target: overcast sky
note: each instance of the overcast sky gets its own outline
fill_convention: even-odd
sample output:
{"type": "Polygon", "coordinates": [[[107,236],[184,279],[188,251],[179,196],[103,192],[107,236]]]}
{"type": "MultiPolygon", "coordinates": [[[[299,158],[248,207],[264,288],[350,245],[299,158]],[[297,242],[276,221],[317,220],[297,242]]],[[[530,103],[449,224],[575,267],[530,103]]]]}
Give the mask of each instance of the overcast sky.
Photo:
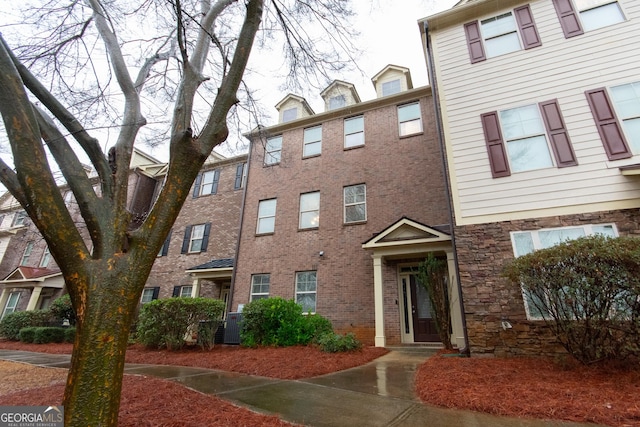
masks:
{"type": "MultiPolygon", "coordinates": [[[[362,102],[375,98],[375,90],[370,79],[387,65],[392,64],[409,68],[414,87],[424,86],[428,84],[427,70],[417,21],[423,18],[453,7],[459,0],[353,0],[354,9],[357,13],[354,23],[360,30],[360,39],[356,43],[362,51],[362,55],[356,60],[364,75],[357,70],[333,76],[333,79],[342,80],[354,84],[362,102]]],[[[270,118],[261,124],[268,126],[276,124],[277,118],[276,104],[285,97],[291,90],[278,88],[283,82],[276,79],[271,80],[265,75],[270,71],[264,70],[260,77],[258,97],[270,118]]],[[[295,93],[304,97],[316,113],[324,112],[324,105],[320,95],[322,89],[306,93],[295,93]]],[[[229,150],[237,151],[236,145],[238,141],[229,141],[227,145],[216,148],[218,152],[228,155],[233,153],[229,150]]],[[[260,57],[260,52],[251,52],[255,59],[260,57]]],[[[260,58],[261,67],[269,66],[260,58]]]]}

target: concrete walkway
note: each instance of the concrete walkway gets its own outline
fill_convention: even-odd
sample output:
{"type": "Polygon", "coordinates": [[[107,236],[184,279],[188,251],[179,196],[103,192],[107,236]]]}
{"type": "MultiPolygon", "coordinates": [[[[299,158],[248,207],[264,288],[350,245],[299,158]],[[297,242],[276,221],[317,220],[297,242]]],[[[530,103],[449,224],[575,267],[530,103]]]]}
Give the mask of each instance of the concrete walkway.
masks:
{"type": "MultiPolygon", "coordinates": [[[[480,426],[499,427],[575,427],[596,425],[553,421],[545,421],[493,416],[475,412],[435,408],[419,402],[413,392],[413,377],[417,368],[432,352],[428,350],[411,350],[395,349],[386,355],[366,365],[339,372],[302,380],[279,380],[228,372],[189,367],[126,364],[125,373],[153,376],[174,381],[201,392],[214,395],[260,413],[275,414],[290,422],[311,426],[342,427],[406,426],[453,427],[476,427],[480,426]]],[[[0,359],[22,362],[40,366],[69,368],[70,355],[56,355],[0,349],[0,359]]]]}

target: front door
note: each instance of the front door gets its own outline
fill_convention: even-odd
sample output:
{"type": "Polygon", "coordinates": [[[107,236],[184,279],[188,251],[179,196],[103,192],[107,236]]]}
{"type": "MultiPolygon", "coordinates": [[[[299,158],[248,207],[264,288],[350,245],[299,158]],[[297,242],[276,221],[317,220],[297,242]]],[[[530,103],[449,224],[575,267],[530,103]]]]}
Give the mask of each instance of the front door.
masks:
{"type": "Polygon", "coordinates": [[[410,283],[411,301],[411,307],[413,326],[413,334],[414,342],[436,342],[440,341],[434,318],[433,320],[432,309],[426,289],[418,281],[414,273],[409,276],[410,283]]]}

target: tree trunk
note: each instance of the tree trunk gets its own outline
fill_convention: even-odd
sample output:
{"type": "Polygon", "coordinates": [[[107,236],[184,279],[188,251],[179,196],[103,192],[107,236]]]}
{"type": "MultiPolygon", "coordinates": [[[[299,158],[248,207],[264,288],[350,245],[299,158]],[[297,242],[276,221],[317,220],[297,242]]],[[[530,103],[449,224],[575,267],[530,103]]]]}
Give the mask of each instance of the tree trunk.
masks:
{"type": "Polygon", "coordinates": [[[126,263],[109,269],[105,263],[100,271],[86,277],[87,291],[87,298],[75,307],[78,317],[75,341],[63,404],[65,409],[65,427],[98,427],[117,426],[125,356],[135,307],[146,278],[143,268],[125,268],[126,263]]]}

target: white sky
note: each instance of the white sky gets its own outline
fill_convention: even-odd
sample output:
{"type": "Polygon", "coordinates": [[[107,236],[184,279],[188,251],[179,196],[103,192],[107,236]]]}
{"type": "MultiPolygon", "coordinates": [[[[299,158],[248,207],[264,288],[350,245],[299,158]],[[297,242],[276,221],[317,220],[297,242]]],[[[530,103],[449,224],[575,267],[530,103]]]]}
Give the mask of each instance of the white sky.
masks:
{"type": "MultiPolygon", "coordinates": [[[[362,51],[362,56],[357,59],[358,65],[365,75],[356,70],[342,75],[334,75],[333,79],[342,80],[354,84],[362,101],[368,101],[376,97],[371,78],[389,64],[409,67],[414,87],[420,87],[428,84],[427,68],[417,21],[423,18],[453,7],[460,0],[353,0],[354,9],[357,13],[354,24],[360,29],[360,39],[356,43],[362,51]]],[[[258,96],[263,107],[271,117],[271,121],[261,124],[268,126],[276,124],[277,116],[275,105],[287,95],[288,91],[281,91],[278,87],[283,81],[268,80],[263,74],[259,81],[260,89],[258,96]]],[[[316,113],[324,112],[324,105],[320,95],[323,88],[312,93],[295,93],[304,97],[316,113]]],[[[224,145],[215,150],[226,155],[230,154],[224,145]]],[[[261,52],[252,52],[252,55],[259,57],[261,52]]],[[[229,140],[228,145],[235,146],[236,142],[229,140]]]]}

